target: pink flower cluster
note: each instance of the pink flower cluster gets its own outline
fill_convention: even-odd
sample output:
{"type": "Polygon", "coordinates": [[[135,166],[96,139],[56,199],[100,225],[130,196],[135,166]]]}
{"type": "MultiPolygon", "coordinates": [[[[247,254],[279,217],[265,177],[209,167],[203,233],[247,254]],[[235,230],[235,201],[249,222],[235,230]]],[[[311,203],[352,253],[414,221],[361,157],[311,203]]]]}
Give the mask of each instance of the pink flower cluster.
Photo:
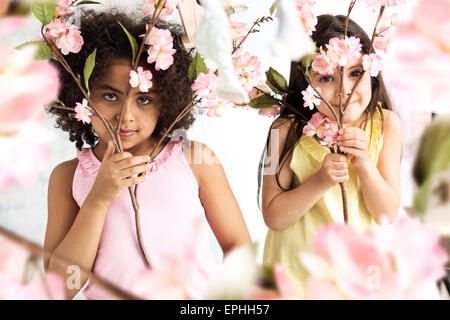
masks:
{"type": "Polygon", "coordinates": [[[191,86],[192,90],[196,92],[197,96],[202,99],[201,105],[203,109],[207,110],[207,115],[211,117],[215,117],[222,116],[224,109],[232,106],[233,104],[217,97],[217,90],[219,83],[219,79],[211,69],[208,69],[208,74],[200,73],[194,82],[191,86]]]}
{"type": "Polygon", "coordinates": [[[249,31],[248,24],[246,23],[239,22],[235,21],[231,21],[230,26],[231,24],[231,33],[230,35],[233,42],[237,42],[237,44],[241,41],[242,41],[245,36],[248,32],[249,31]]]}
{"type": "Polygon", "coordinates": [[[316,15],[313,13],[313,9],[317,1],[313,0],[297,0],[296,3],[298,13],[299,17],[303,24],[306,32],[307,32],[307,34],[311,36],[318,22],[316,15]]]}
{"type": "MultiPolygon", "coordinates": [[[[309,107],[311,111],[312,110],[314,109],[315,105],[319,105],[321,103],[321,99],[317,94],[313,87],[311,86],[307,86],[309,87],[301,92],[303,96],[304,103],[304,107],[309,107]]],[[[321,89],[319,87],[315,89],[320,93],[321,93],[321,89]]]]}
{"type": "Polygon", "coordinates": [[[77,102],[76,105],[74,109],[76,114],[75,115],[75,116],[78,121],[82,121],[84,123],[88,123],[88,125],[91,121],[90,116],[93,114],[90,112],[90,108],[88,105],[88,101],[85,99],[83,99],[82,103],[77,102]]]}
{"type": "Polygon", "coordinates": [[[257,56],[252,55],[247,51],[241,49],[237,49],[233,56],[233,63],[235,70],[236,74],[238,74],[239,78],[244,89],[249,92],[256,86],[259,80],[262,75],[261,68],[261,62],[257,56]]]}
{"type": "Polygon", "coordinates": [[[153,85],[152,81],[151,81],[153,77],[152,72],[148,70],[144,71],[142,67],[138,67],[137,72],[133,70],[130,71],[130,79],[129,84],[130,82],[131,87],[136,88],[134,87],[139,87],[140,92],[148,92],[148,91],[153,85]]]}
{"type": "Polygon", "coordinates": [[[336,121],[330,119],[321,113],[320,112],[316,112],[311,119],[303,129],[303,134],[311,137],[316,136],[319,138],[320,144],[325,145],[330,147],[337,142],[338,129],[338,125],[336,121]]]}
{"type": "Polygon", "coordinates": [[[78,53],[81,49],[84,42],[80,31],[78,27],[69,23],[62,19],[56,19],[52,21],[52,22],[45,26],[46,34],[45,33],[46,38],[54,42],[59,49],[60,49],[62,54],[66,55],[70,53],[78,53]]]}
{"type": "MultiPolygon", "coordinates": [[[[173,49],[173,38],[169,30],[165,29],[160,29],[153,27],[148,37],[147,36],[146,44],[149,45],[147,62],[150,64],[155,62],[155,70],[166,70],[172,65],[174,60],[173,55],[176,51],[176,49],[173,49]]],[[[148,24],[147,29],[148,31],[148,24]]]]}
{"type": "Polygon", "coordinates": [[[57,8],[58,16],[63,17],[72,15],[73,13],[72,9],[70,7],[72,0],[59,0],[57,3],[57,8]]]}
{"type": "Polygon", "coordinates": [[[153,15],[157,9],[160,10],[161,9],[161,13],[159,17],[160,19],[164,19],[168,16],[171,15],[178,4],[183,2],[185,0],[160,0],[160,4],[158,8],[156,6],[159,0],[144,0],[143,9],[144,14],[147,15],[153,15]]]}
{"type": "Polygon", "coordinates": [[[320,52],[313,55],[312,58],[312,66],[313,70],[321,74],[333,74],[336,67],[341,66],[345,66],[350,60],[361,57],[361,52],[362,46],[359,38],[351,37],[347,37],[344,39],[334,38],[330,39],[329,44],[326,44],[326,52],[321,46],[320,52]]]}
{"type": "Polygon", "coordinates": [[[408,0],[359,0],[363,2],[364,2],[369,6],[378,6],[393,7],[401,5],[403,5],[408,0]]]}
{"type": "Polygon", "coordinates": [[[373,77],[377,77],[383,66],[381,57],[376,54],[372,53],[369,55],[364,55],[362,60],[362,64],[365,71],[369,72],[370,76],[373,77]]]}
{"type": "MultiPolygon", "coordinates": [[[[264,81],[259,81],[256,87],[253,88],[249,93],[249,99],[252,100],[261,96],[265,93],[270,93],[270,89],[269,88],[264,81]]],[[[271,117],[275,117],[279,115],[280,111],[280,106],[278,105],[275,105],[267,107],[258,109],[258,114],[262,116],[271,117]]]]}
{"type": "Polygon", "coordinates": [[[436,283],[445,274],[444,267],[448,257],[446,252],[439,244],[439,233],[431,227],[422,224],[417,220],[403,216],[392,226],[384,226],[374,231],[368,230],[363,233],[359,233],[348,225],[338,224],[327,225],[319,229],[314,240],[314,253],[300,253],[300,259],[311,275],[307,282],[306,299],[439,299],[436,283]]]}

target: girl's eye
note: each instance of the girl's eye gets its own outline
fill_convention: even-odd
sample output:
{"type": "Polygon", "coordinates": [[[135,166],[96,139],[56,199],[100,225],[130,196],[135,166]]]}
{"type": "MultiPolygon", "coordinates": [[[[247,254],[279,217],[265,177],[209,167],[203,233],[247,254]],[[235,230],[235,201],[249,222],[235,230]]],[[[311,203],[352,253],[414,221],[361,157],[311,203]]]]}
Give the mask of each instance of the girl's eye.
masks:
{"type": "Polygon", "coordinates": [[[150,99],[146,97],[139,97],[137,100],[138,103],[141,104],[146,105],[144,104],[149,104],[151,103],[151,99],[150,99]]]}
{"type": "Polygon", "coordinates": [[[362,72],[358,70],[354,70],[356,71],[352,71],[351,74],[352,77],[356,77],[359,78],[362,74],[362,72]]]}
{"type": "Polygon", "coordinates": [[[333,79],[333,78],[329,76],[325,76],[321,78],[320,79],[319,81],[323,83],[327,83],[332,81],[333,79]]]}
{"type": "Polygon", "coordinates": [[[108,93],[104,95],[104,98],[109,101],[116,101],[118,100],[116,96],[114,94],[108,93]]]}

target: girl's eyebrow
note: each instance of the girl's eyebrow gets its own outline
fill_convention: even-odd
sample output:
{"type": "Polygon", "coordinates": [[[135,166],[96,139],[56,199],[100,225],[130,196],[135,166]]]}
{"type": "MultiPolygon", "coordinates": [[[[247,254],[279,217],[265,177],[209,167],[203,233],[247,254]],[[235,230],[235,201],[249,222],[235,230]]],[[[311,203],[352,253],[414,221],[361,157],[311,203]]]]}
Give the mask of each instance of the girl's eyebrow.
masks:
{"type": "Polygon", "coordinates": [[[123,94],[123,92],[118,89],[115,88],[109,85],[103,84],[98,87],[99,90],[107,90],[115,92],[121,94],[123,94]]]}

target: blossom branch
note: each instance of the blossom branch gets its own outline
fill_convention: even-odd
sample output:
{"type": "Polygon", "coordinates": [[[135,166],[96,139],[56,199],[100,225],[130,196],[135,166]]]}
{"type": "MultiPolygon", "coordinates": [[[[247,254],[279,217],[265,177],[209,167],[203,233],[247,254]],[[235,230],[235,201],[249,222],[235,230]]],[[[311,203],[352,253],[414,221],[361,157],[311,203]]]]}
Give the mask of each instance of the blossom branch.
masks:
{"type": "Polygon", "coordinates": [[[269,16],[270,17],[266,17],[264,16],[260,18],[259,18],[255,21],[254,22],[252,26],[249,30],[245,36],[240,42],[233,50],[231,55],[233,55],[242,45],[246,40],[251,33],[255,33],[259,32],[259,30],[254,28],[259,27],[260,27],[260,24],[265,22],[272,21],[273,21],[273,18],[269,16]]]}

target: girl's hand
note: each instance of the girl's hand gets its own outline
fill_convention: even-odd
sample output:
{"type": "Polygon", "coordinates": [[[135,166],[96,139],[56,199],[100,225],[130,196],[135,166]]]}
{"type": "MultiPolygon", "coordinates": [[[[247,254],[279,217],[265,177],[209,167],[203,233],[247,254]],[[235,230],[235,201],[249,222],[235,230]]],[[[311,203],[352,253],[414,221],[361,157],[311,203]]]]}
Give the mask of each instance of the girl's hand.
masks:
{"type": "Polygon", "coordinates": [[[355,127],[348,127],[340,130],[337,140],[338,145],[342,151],[346,153],[349,161],[350,159],[352,164],[355,168],[362,167],[367,161],[371,160],[368,152],[369,144],[369,140],[366,134],[362,129],[355,127]]]}
{"type": "Polygon", "coordinates": [[[321,182],[328,187],[336,185],[339,183],[347,181],[349,179],[348,166],[348,159],[343,155],[335,153],[331,153],[326,155],[323,162],[322,166],[317,173],[321,182]]]}
{"type": "Polygon", "coordinates": [[[114,154],[114,147],[112,142],[110,141],[105,152],[103,159],[93,186],[90,192],[96,200],[109,204],[115,200],[123,189],[141,183],[146,180],[147,176],[145,174],[138,177],[132,177],[138,174],[144,172],[149,169],[149,156],[134,156],[128,152],[122,152],[118,154],[114,154]]]}

